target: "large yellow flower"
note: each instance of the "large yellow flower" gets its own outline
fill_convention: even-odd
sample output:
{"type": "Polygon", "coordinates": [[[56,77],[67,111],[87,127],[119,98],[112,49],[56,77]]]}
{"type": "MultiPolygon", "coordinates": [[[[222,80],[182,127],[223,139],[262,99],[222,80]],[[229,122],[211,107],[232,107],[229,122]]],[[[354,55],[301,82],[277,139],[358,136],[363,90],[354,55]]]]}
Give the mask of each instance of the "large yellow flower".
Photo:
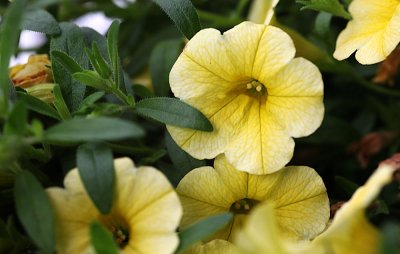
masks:
{"type": "Polygon", "coordinates": [[[196,158],[214,158],[218,155],[224,153],[230,162],[239,170],[255,174],[271,173],[280,169],[292,158],[294,146],[293,137],[300,137],[308,135],[315,131],[321,123],[324,114],[323,99],[323,85],[320,72],[312,63],[302,58],[294,58],[295,50],[292,40],[286,33],[276,27],[244,22],[221,35],[216,29],[205,29],[196,34],[188,43],[172,69],[170,75],[170,85],[175,96],[197,108],[209,118],[214,127],[214,132],[205,132],[169,126],[168,130],[175,141],[186,151],[196,158]]]}
{"type": "Polygon", "coordinates": [[[370,178],[365,185],[361,187],[356,191],[351,199],[337,212],[333,221],[327,230],[317,237],[311,242],[296,242],[285,239],[281,236],[282,232],[278,228],[280,218],[278,213],[274,212],[271,204],[263,204],[256,208],[249,218],[243,229],[235,237],[235,242],[240,249],[242,254],[304,254],[308,253],[323,254],[357,254],[361,253],[366,254],[371,254],[378,253],[380,235],[378,231],[374,226],[370,224],[365,214],[366,210],[378,195],[381,189],[392,180],[394,168],[388,165],[382,165],[377,170],[370,178]]]}
{"type": "Polygon", "coordinates": [[[226,159],[222,154],[216,158],[214,167],[202,167],[193,170],[184,177],[178,185],[177,190],[182,203],[184,212],[181,225],[184,228],[201,219],[213,215],[230,211],[234,213],[233,221],[212,238],[231,240],[236,231],[240,229],[252,208],[261,202],[273,202],[278,219],[278,223],[285,237],[296,240],[312,239],[324,229],[329,218],[329,202],[324,184],[318,174],[312,169],[308,167],[287,167],[273,174],[263,175],[253,175],[236,170],[226,159]]]}
{"type": "Polygon", "coordinates": [[[142,167],[136,168],[130,159],[124,158],[115,160],[116,179],[115,188],[115,193],[112,210],[108,215],[101,215],[88,196],[80,179],[77,169],[70,171],[64,181],[65,189],[59,188],[47,188],[56,215],[57,253],[74,254],[80,254],[90,249],[89,226],[93,220],[98,220],[113,234],[123,253],[136,254],[173,253],[177,246],[179,241],[175,231],[179,223],[182,213],[182,209],[177,194],[164,175],[152,167],[142,167]]]}
{"type": "Polygon", "coordinates": [[[372,0],[353,0],[348,8],[353,18],[347,25],[347,26],[341,33],[338,38],[334,55],[335,59],[342,60],[348,57],[357,50],[356,59],[362,64],[373,64],[384,60],[396,47],[400,41],[400,0],[386,0],[382,1],[372,0]]]}

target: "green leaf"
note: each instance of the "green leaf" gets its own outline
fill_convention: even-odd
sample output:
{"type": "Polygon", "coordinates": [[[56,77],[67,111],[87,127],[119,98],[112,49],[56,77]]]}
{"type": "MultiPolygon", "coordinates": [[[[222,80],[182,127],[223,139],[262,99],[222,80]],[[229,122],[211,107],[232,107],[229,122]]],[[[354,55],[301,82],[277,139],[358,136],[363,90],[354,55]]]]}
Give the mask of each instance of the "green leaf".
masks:
{"type": "Polygon", "coordinates": [[[112,92],[112,89],[111,84],[101,77],[99,75],[97,72],[89,70],[85,70],[85,71],[74,73],[73,76],[76,80],[80,81],[83,84],[97,89],[106,91],[107,92],[112,92]]]}
{"type": "Polygon", "coordinates": [[[22,101],[18,101],[14,106],[4,126],[4,133],[6,134],[10,134],[23,135],[27,127],[27,122],[28,118],[27,109],[25,103],[22,101]]]}
{"type": "MultiPolygon", "coordinates": [[[[85,43],[82,31],[75,25],[71,23],[61,23],[60,27],[62,31],[61,35],[52,38],[50,44],[50,51],[62,51],[73,59],[84,69],[89,69],[89,62],[86,56],[83,45],[85,43]],[[83,46],[76,46],[81,45],[83,46]]],[[[54,58],[52,58],[52,70],[55,83],[59,84],[65,101],[71,112],[73,112],[79,108],[79,106],[85,95],[86,87],[78,81],[73,78],[71,73],[65,70],[63,66],[54,58]]]]}
{"type": "Polygon", "coordinates": [[[170,93],[169,78],[169,74],[182,49],[182,41],[178,39],[179,40],[169,40],[160,42],[154,49],[150,57],[149,67],[152,81],[156,96],[168,96],[170,93]]]}
{"type": "Polygon", "coordinates": [[[57,83],[54,87],[54,103],[53,103],[62,120],[66,120],[71,118],[71,115],[62,95],[60,87],[57,83]]]}
{"type": "Polygon", "coordinates": [[[121,80],[121,73],[119,61],[118,50],[118,39],[120,22],[116,19],[111,25],[108,31],[107,36],[107,43],[110,61],[113,68],[113,75],[115,84],[120,88],[123,88],[123,80],[121,80]]]}
{"type": "Polygon", "coordinates": [[[65,53],[61,51],[55,50],[54,49],[51,53],[52,60],[53,58],[63,66],[69,73],[73,74],[77,72],[82,72],[83,70],[81,66],[73,59],[65,53]]]}
{"type": "Polygon", "coordinates": [[[144,135],[144,131],[134,123],[115,118],[103,117],[96,118],[74,118],[66,121],[47,129],[44,133],[44,141],[50,143],[59,143],[64,144],[82,142],[86,142],[104,140],[117,140],[129,138],[137,138],[144,135]]]}
{"type": "Polygon", "coordinates": [[[189,39],[193,37],[201,28],[199,18],[195,8],[190,0],[153,0],[156,4],[160,6],[163,11],[172,19],[176,26],[182,33],[185,36],[189,39]]]}
{"type": "Polygon", "coordinates": [[[0,118],[6,114],[8,108],[9,100],[10,89],[15,89],[10,84],[9,78],[7,74],[9,65],[10,58],[17,48],[20,31],[15,27],[20,27],[24,11],[26,0],[16,0],[11,3],[2,17],[2,20],[0,30],[0,73],[3,75],[0,75],[0,118]]]}
{"type": "Polygon", "coordinates": [[[93,222],[90,226],[90,234],[91,242],[93,246],[96,253],[99,254],[118,254],[118,248],[113,238],[113,237],[108,230],[104,228],[101,224],[97,222],[93,222]]]}
{"type": "Polygon", "coordinates": [[[26,105],[28,109],[38,113],[44,115],[51,117],[57,120],[60,120],[58,113],[53,107],[37,98],[23,92],[17,92],[18,97],[25,102],[26,105]]]}
{"type": "Polygon", "coordinates": [[[90,50],[86,48],[85,50],[90,59],[92,65],[97,72],[102,78],[107,79],[111,78],[112,74],[112,71],[110,67],[106,61],[101,54],[96,42],[93,42],[92,48],[91,52],[90,50]]]}
{"type": "Polygon", "coordinates": [[[111,149],[105,144],[96,142],[97,143],[90,143],[81,145],[77,151],[77,166],[82,180],[86,190],[93,202],[102,214],[107,214],[111,211],[113,198],[115,174],[114,173],[113,154],[111,149]]]}
{"type": "Polygon", "coordinates": [[[209,237],[227,225],[233,218],[233,214],[229,213],[221,214],[206,218],[190,226],[179,233],[180,244],[176,252],[176,254],[182,253],[195,243],[205,239],[209,237]]]}
{"type": "Polygon", "coordinates": [[[322,11],[330,13],[335,16],[341,17],[347,19],[351,19],[351,15],[345,10],[343,6],[339,1],[340,0],[296,0],[297,3],[305,5],[300,9],[302,10],[307,9],[311,9],[317,11],[322,11]]]}
{"type": "Polygon", "coordinates": [[[151,91],[146,87],[143,85],[137,84],[133,84],[132,87],[133,93],[137,96],[141,98],[146,98],[153,97],[155,96],[152,91],[151,91]]]}
{"type": "Polygon", "coordinates": [[[78,111],[84,110],[87,107],[92,105],[102,98],[105,94],[105,92],[103,91],[99,91],[90,95],[83,100],[78,111]]]}
{"type": "Polygon", "coordinates": [[[30,9],[26,11],[23,17],[21,28],[24,30],[29,30],[44,33],[50,35],[57,35],[61,33],[61,31],[60,27],[58,23],[50,13],[45,10],[41,9],[35,9],[30,9]]]}
{"type": "Polygon", "coordinates": [[[177,186],[181,179],[189,172],[193,169],[199,167],[206,166],[206,160],[198,160],[192,157],[178,146],[169,134],[168,131],[165,136],[165,142],[169,156],[175,168],[175,170],[171,172],[168,172],[168,177],[169,175],[171,181],[174,186],[177,186]]]}
{"type": "Polygon", "coordinates": [[[380,251],[377,253],[386,254],[400,253],[400,225],[395,223],[396,222],[387,222],[383,225],[382,232],[380,239],[380,251]]]}
{"type": "Polygon", "coordinates": [[[136,104],[135,111],[138,114],[166,124],[187,128],[211,132],[213,129],[212,125],[209,121],[201,112],[189,105],[177,99],[162,97],[155,97],[153,98],[144,99],[136,104]]]}
{"type": "Polygon", "coordinates": [[[31,7],[45,8],[49,6],[54,5],[60,2],[60,0],[34,0],[30,2],[31,7]]]}
{"type": "Polygon", "coordinates": [[[16,209],[18,217],[28,234],[38,247],[45,253],[54,253],[55,249],[55,233],[54,218],[49,199],[47,195],[40,184],[32,174],[27,171],[22,171],[16,178],[14,190],[16,209]]]}

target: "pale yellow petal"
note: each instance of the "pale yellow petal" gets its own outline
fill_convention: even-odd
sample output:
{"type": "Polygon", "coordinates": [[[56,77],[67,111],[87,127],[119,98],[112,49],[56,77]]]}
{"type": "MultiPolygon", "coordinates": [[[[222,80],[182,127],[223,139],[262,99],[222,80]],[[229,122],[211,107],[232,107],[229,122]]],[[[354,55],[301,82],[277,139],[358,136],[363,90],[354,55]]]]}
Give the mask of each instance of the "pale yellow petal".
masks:
{"type": "Polygon", "coordinates": [[[174,250],[178,247],[179,241],[178,237],[176,233],[167,233],[159,234],[151,232],[150,234],[141,233],[137,235],[132,235],[132,238],[130,240],[130,244],[125,247],[123,251],[124,254],[145,254],[149,253],[153,254],[169,254],[174,253],[174,250]]]}
{"type": "Polygon", "coordinates": [[[263,23],[267,25],[269,24],[274,14],[274,9],[277,4],[278,4],[279,0],[254,0],[250,8],[249,14],[247,19],[252,22],[257,23],[263,23]]]}
{"type": "Polygon", "coordinates": [[[328,229],[313,241],[313,248],[327,251],[326,250],[336,253],[345,253],[354,254],[361,253],[370,254],[377,253],[379,245],[379,231],[367,220],[365,213],[366,209],[374,200],[379,194],[382,188],[391,181],[394,170],[391,166],[385,165],[381,165],[369,179],[365,185],[359,188],[348,202],[344,204],[336,214],[332,223],[328,229]]]}
{"type": "Polygon", "coordinates": [[[250,105],[244,117],[238,133],[232,138],[231,142],[227,148],[225,154],[229,162],[233,164],[236,169],[248,172],[252,174],[267,174],[272,173],[282,168],[289,162],[293,155],[294,143],[293,139],[276,123],[274,118],[267,111],[265,102],[261,102],[249,97],[248,101],[248,105],[250,105]]]}
{"type": "Polygon", "coordinates": [[[276,75],[270,81],[267,85],[267,89],[268,93],[266,109],[268,114],[272,114],[274,118],[279,124],[290,136],[297,137],[307,136],[314,132],[320,125],[323,119],[324,114],[323,95],[323,84],[322,77],[317,67],[307,60],[301,58],[297,58],[292,61],[276,75]]]}
{"type": "Polygon", "coordinates": [[[204,244],[199,243],[193,246],[186,251],[185,250],[185,254],[234,254],[238,253],[238,250],[236,246],[229,242],[224,240],[221,240],[217,239],[204,244]]]}

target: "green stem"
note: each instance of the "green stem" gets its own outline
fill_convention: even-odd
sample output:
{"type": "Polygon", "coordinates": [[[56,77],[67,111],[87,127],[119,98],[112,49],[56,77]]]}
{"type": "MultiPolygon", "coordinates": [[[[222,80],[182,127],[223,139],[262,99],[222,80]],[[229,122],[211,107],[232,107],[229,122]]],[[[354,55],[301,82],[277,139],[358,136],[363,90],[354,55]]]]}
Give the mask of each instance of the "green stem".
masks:
{"type": "Polygon", "coordinates": [[[237,6],[236,11],[237,15],[240,16],[241,16],[242,12],[243,14],[244,9],[247,5],[249,1],[250,0],[240,0],[237,6]]]}
{"type": "Polygon", "coordinates": [[[132,99],[131,101],[130,99],[127,95],[120,90],[121,89],[115,88],[117,89],[113,89],[112,93],[122,102],[126,105],[132,108],[133,110],[134,106],[132,99]]]}

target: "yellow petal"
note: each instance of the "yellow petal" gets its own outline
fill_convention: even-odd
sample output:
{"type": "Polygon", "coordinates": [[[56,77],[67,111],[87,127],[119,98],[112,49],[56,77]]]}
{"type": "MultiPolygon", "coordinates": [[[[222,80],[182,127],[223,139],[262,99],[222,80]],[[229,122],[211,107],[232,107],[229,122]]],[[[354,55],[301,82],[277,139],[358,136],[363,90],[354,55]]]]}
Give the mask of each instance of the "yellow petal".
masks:
{"type": "Polygon", "coordinates": [[[359,188],[348,202],[344,204],[336,214],[331,226],[322,234],[313,241],[313,247],[317,249],[325,250],[329,249],[331,252],[338,253],[347,253],[352,254],[363,253],[367,254],[377,253],[379,245],[379,231],[367,220],[365,213],[366,208],[370,205],[379,194],[382,188],[391,181],[394,170],[391,166],[385,165],[381,165],[369,179],[365,185],[359,188]]]}
{"type": "Polygon", "coordinates": [[[301,58],[297,58],[292,61],[276,75],[270,81],[267,85],[268,95],[266,108],[269,114],[270,112],[276,120],[290,136],[297,137],[301,137],[309,135],[315,131],[320,125],[323,119],[324,114],[323,95],[323,84],[322,77],[317,67],[307,60],[301,58]]]}
{"type": "Polygon", "coordinates": [[[200,244],[200,243],[193,246],[186,251],[185,254],[231,254],[238,253],[238,250],[235,245],[227,241],[217,239],[209,242],[205,244],[200,244]]]}
{"type": "Polygon", "coordinates": [[[400,5],[398,1],[394,0],[383,1],[363,0],[355,0],[349,5],[349,10],[353,18],[339,36],[337,42],[334,57],[340,61],[350,56],[354,51],[358,50],[356,54],[356,59],[363,64],[371,64],[379,62],[385,59],[396,47],[400,40],[400,5]]]}
{"type": "Polygon", "coordinates": [[[248,20],[253,22],[256,23],[263,23],[267,25],[269,24],[274,14],[274,9],[277,4],[278,4],[279,0],[254,0],[251,5],[249,14],[248,19],[248,20]]]}

